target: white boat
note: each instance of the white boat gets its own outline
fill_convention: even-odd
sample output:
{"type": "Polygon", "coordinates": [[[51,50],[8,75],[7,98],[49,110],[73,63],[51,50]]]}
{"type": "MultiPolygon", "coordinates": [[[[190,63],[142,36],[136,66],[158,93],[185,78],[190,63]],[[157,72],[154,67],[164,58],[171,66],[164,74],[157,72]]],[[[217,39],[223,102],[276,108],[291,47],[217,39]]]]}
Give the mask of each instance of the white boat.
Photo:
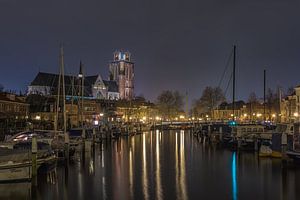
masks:
{"type": "Polygon", "coordinates": [[[52,130],[35,130],[33,131],[26,131],[20,132],[10,137],[6,138],[6,141],[5,139],[4,143],[9,144],[15,144],[19,142],[31,141],[33,135],[35,135],[37,139],[38,142],[44,142],[50,145],[51,145],[53,138],[58,135],[63,135],[62,132],[57,131],[56,135],[55,132],[52,130]]]}
{"type": "Polygon", "coordinates": [[[291,148],[289,148],[286,152],[287,156],[295,161],[299,163],[300,161],[300,125],[299,123],[295,123],[292,130],[294,131],[293,135],[291,148]]]}
{"type": "MultiPolygon", "coordinates": [[[[25,149],[19,150],[13,149],[1,149],[0,152],[0,182],[11,182],[30,181],[31,179],[32,174],[31,159],[31,152],[25,149]]],[[[50,168],[55,167],[56,163],[56,156],[47,150],[40,150],[37,154],[37,167],[38,171],[41,167],[50,168]]]]}
{"type": "Polygon", "coordinates": [[[269,146],[263,145],[261,145],[259,152],[259,156],[262,157],[268,157],[272,156],[272,150],[269,146]]]}

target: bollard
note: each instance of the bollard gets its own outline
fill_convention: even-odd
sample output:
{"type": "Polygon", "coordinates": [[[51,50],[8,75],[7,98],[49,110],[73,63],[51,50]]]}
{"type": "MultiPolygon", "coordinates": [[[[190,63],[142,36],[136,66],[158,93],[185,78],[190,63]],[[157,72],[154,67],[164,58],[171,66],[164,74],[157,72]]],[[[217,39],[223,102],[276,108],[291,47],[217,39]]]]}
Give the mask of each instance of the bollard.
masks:
{"type": "Polygon", "coordinates": [[[32,182],[32,186],[37,186],[37,140],[35,134],[32,138],[32,148],[31,152],[32,158],[32,177],[31,175],[32,182]]]}

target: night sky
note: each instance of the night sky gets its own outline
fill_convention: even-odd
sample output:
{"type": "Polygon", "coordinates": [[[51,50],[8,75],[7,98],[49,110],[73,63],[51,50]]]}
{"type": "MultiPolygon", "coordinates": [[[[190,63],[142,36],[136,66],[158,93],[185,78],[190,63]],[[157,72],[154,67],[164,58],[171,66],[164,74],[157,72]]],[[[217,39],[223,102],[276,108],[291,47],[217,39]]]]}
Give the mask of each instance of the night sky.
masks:
{"type": "MultiPolygon", "coordinates": [[[[36,0],[0,0],[0,65],[1,69],[0,82],[7,89],[18,90],[25,90],[27,85],[32,81],[38,71],[49,72],[58,72],[58,61],[59,43],[63,40],[65,47],[65,53],[66,73],[74,73],[78,71],[80,59],[84,64],[88,75],[100,73],[104,78],[108,78],[108,63],[112,59],[114,50],[127,50],[131,52],[135,62],[135,91],[137,95],[142,94],[147,98],[154,100],[160,91],[167,89],[176,89],[184,93],[188,91],[190,100],[200,97],[202,90],[209,85],[214,86],[218,85],[233,45],[237,44],[237,98],[247,99],[250,92],[255,91],[258,96],[262,97],[263,69],[267,69],[268,85],[273,88],[280,86],[284,88],[300,84],[300,0],[294,0],[187,0],[134,0],[130,1],[120,0],[50,0],[46,1],[36,0]]],[[[225,81],[220,87],[226,88],[225,81]]],[[[228,81],[229,75],[224,79],[228,81]]]]}

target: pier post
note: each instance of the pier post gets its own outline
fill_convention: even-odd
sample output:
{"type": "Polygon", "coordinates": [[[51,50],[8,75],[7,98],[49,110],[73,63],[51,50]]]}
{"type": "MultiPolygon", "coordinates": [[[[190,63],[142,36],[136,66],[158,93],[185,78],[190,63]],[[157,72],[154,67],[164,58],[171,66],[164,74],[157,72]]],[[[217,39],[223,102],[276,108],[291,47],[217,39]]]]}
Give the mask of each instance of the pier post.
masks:
{"type": "Polygon", "coordinates": [[[255,138],[254,145],[254,150],[257,151],[258,151],[258,142],[257,138],[255,138]]]}
{"type": "Polygon", "coordinates": [[[212,133],[211,135],[212,132],[211,128],[212,128],[209,124],[208,127],[208,133],[207,137],[209,145],[211,142],[211,137],[212,133]]]}
{"type": "Polygon", "coordinates": [[[93,148],[95,144],[96,134],[96,130],[97,129],[93,128],[93,148]]]}
{"type": "Polygon", "coordinates": [[[223,129],[221,125],[219,128],[219,132],[220,142],[224,141],[223,140],[223,129]]]}
{"type": "Polygon", "coordinates": [[[32,159],[32,178],[31,176],[32,182],[32,186],[35,187],[37,186],[37,140],[35,134],[32,138],[32,147],[31,151],[32,159]]]}
{"type": "Polygon", "coordinates": [[[64,133],[65,137],[65,154],[64,152],[65,156],[65,160],[68,164],[69,162],[69,142],[70,144],[69,138],[69,134],[66,132],[64,133]]]}
{"type": "Polygon", "coordinates": [[[241,145],[241,139],[237,138],[238,149],[240,149],[241,145]]]}
{"type": "Polygon", "coordinates": [[[85,141],[86,136],[84,127],[82,130],[82,137],[85,141]]]}

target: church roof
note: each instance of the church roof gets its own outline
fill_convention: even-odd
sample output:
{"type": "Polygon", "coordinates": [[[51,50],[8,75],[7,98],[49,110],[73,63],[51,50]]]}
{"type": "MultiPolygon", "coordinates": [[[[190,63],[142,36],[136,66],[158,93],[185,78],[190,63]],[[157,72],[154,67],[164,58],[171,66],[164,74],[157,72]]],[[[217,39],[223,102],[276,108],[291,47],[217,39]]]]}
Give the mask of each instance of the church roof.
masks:
{"type": "Polygon", "coordinates": [[[119,92],[117,83],[116,81],[108,80],[103,80],[103,82],[107,88],[107,91],[110,92],[119,92]]]}
{"type": "MultiPolygon", "coordinates": [[[[30,86],[46,86],[51,88],[52,92],[52,94],[56,94],[59,80],[59,76],[60,75],[51,73],[39,72],[35,78],[31,83],[30,86]]],[[[77,96],[79,93],[80,83],[78,78],[79,77],[70,75],[66,75],[64,76],[65,84],[66,95],[72,95],[77,96]],[[74,79],[74,83],[72,87],[72,83],[74,79]],[[73,87],[73,92],[72,94],[72,89],[73,87]]],[[[98,75],[94,75],[96,76],[86,76],[84,79],[84,96],[92,96],[92,88],[93,84],[97,81],[98,75]]]]}
{"type": "MultiPolygon", "coordinates": [[[[57,87],[58,85],[59,75],[57,74],[41,72],[39,72],[35,78],[31,83],[30,86],[42,86],[57,87]]],[[[72,85],[72,81],[74,78],[74,85],[78,85],[79,84],[77,76],[67,75],[64,76],[65,81],[65,85],[72,85]]],[[[84,79],[84,85],[86,86],[90,86],[96,82],[98,75],[94,75],[96,76],[86,76],[84,79]]]]}

